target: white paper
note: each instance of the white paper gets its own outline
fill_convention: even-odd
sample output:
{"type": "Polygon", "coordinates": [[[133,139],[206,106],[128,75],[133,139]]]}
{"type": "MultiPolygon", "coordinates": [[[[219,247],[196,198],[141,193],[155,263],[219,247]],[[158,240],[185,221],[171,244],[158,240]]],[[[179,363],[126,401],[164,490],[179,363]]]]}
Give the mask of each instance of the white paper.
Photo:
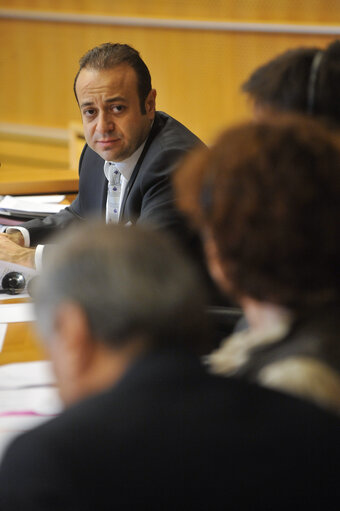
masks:
{"type": "Polygon", "coordinates": [[[56,415],[61,411],[62,405],[56,387],[36,387],[32,388],[1,390],[0,393],[0,417],[3,415],[16,414],[21,413],[22,415],[32,413],[43,415],[56,415]]]}
{"type": "Polygon", "coordinates": [[[59,395],[57,387],[54,385],[56,381],[52,368],[51,362],[47,361],[38,361],[36,362],[27,362],[12,364],[8,364],[0,367],[0,458],[2,457],[5,450],[8,445],[16,436],[25,431],[37,426],[59,414],[63,408],[59,395]]]}
{"type": "Polygon", "coordinates": [[[29,201],[29,202],[40,203],[58,203],[62,202],[65,198],[67,196],[63,195],[34,195],[32,196],[15,196],[15,199],[29,201]]]}
{"type": "Polygon", "coordinates": [[[13,363],[0,366],[0,390],[11,389],[16,389],[26,387],[31,387],[44,385],[47,386],[56,384],[56,379],[53,371],[51,361],[35,361],[33,362],[29,362],[13,363]]]}
{"type": "MultiPolygon", "coordinates": [[[[2,260],[0,260],[0,289],[2,289],[2,287],[1,283],[3,278],[6,274],[14,271],[17,272],[21,273],[24,277],[26,281],[26,286],[27,288],[27,284],[31,278],[35,276],[37,273],[36,269],[31,268],[2,260]]],[[[21,294],[17,295],[21,297],[21,294]]],[[[13,299],[13,295],[11,295],[12,297],[13,299]]]]}
{"type": "Polygon", "coordinates": [[[7,324],[0,324],[0,353],[2,350],[4,341],[6,334],[7,328],[7,324]]]}
{"type": "Polygon", "coordinates": [[[16,323],[34,321],[35,319],[34,307],[32,303],[15,303],[13,304],[1,304],[0,309],[0,323],[16,323]]]}
{"type": "Polygon", "coordinates": [[[15,212],[27,212],[39,214],[51,214],[56,213],[64,209],[68,206],[64,204],[47,203],[43,203],[34,201],[30,201],[25,199],[20,199],[7,195],[0,201],[0,209],[9,210],[14,213],[15,212]]]}

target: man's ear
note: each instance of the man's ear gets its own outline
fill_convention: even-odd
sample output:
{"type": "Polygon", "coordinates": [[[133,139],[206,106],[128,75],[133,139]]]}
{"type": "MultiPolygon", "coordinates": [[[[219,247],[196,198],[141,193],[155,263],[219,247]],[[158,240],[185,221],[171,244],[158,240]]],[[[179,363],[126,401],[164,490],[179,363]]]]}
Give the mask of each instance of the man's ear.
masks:
{"type": "Polygon", "coordinates": [[[155,89],[151,89],[145,101],[145,107],[146,115],[147,115],[149,119],[153,120],[154,118],[156,107],[156,94],[157,94],[155,89]]]}
{"type": "Polygon", "coordinates": [[[91,333],[89,327],[87,318],[84,312],[79,305],[71,302],[61,304],[58,308],[55,318],[55,331],[57,335],[57,342],[61,344],[63,356],[67,359],[67,366],[75,375],[79,376],[86,372],[91,363],[94,349],[93,340],[91,343],[91,333]]]}

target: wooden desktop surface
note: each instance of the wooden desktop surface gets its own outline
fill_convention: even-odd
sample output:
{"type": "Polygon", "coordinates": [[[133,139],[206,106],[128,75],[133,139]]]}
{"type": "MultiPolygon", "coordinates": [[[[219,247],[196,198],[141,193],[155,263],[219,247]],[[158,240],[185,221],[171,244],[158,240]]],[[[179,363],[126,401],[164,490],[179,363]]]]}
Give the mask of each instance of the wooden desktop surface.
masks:
{"type": "MultiPolygon", "coordinates": [[[[11,363],[41,360],[47,358],[40,343],[36,332],[34,328],[34,322],[25,322],[23,323],[11,323],[7,325],[6,334],[2,351],[0,351],[0,365],[11,363]]],[[[18,303],[28,300],[17,297],[10,300],[0,301],[0,308],[3,304],[18,303]]],[[[43,193],[35,188],[28,191],[27,187],[25,192],[21,191],[16,193],[43,193]]],[[[64,202],[69,203],[73,200],[75,196],[74,194],[69,194],[64,202]]],[[[3,191],[1,177],[0,179],[0,190],[1,194],[10,193],[3,191]]],[[[55,192],[60,190],[49,190],[55,192]]],[[[64,171],[58,170],[58,172],[66,172],[64,171]]],[[[0,176],[1,174],[1,167],[0,169],[0,176]]]]}
{"type": "MultiPolygon", "coordinates": [[[[34,322],[24,322],[22,323],[8,323],[2,351],[0,353],[0,365],[11,363],[41,360],[46,359],[46,355],[44,352],[42,345],[38,339],[38,333],[35,331],[34,322]]],[[[26,300],[18,299],[0,301],[0,307],[5,304],[14,303],[25,301],[26,300]]]]}
{"type": "Polygon", "coordinates": [[[58,168],[45,168],[33,167],[22,165],[12,165],[4,163],[0,167],[0,195],[4,195],[8,194],[13,195],[55,193],[78,192],[78,171],[58,168]]]}

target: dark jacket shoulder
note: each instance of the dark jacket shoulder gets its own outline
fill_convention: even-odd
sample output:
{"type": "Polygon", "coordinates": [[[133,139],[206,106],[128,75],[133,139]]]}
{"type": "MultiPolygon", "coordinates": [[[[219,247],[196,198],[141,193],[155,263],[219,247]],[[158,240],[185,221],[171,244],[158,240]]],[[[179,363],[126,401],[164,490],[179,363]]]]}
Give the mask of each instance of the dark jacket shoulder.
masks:
{"type": "Polygon", "coordinates": [[[337,477],[340,460],[338,437],[340,424],[336,418],[295,399],[242,381],[220,378],[206,374],[196,359],[186,354],[155,352],[141,357],[130,367],[117,385],[74,406],[54,420],[18,438],[10,448],[0,471],[0,508],[4,511],[15,509],[26,503],[25,510],[76,510],[112,509],[112,502],[127,509],[175,509],[179,499],[197,509],[219,509],[227,494],[230,509],[242,509],[249,498],[253,509],[269,509],[277,497],[296,503],[298,495],[312,494],[319,499],[339,495],[337,477]]]}

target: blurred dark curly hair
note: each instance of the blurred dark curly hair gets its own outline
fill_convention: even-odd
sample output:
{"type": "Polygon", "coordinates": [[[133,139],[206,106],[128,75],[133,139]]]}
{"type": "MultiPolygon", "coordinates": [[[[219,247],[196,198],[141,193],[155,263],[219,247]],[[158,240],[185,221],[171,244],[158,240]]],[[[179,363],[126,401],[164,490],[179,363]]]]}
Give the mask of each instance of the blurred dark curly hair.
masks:
{"type": "Polygon", "coordinates": [[[309,113],[333,128],[340,129],[340,90],[339,86],[340,74],[340,40],[334,40],[324,49],[313,47],[302,47],[288,50],[272,59],[254,70],[247,80],[242,86],[242,90],[248,94],[254,101],[256,105],[266,105],[285,112],[309,113]],[[314,58],[321,52],[321,60],[315,70],[313,89],[313,105],[309,105],[309,91],[312,79],[314,58]]]}
{"type": "Polygon", "coordinates": [[[339,207],[340,187],[340,146],[337,140],[321,125],[302,117],[284,115],[275,119],[246,123],[226,130],[211,148],[200,148],[186,158],[175,174],[174,182],[179,207],[203,233],[208,234],[215,242],[227,282],[234,297],[247,296],[297,309],[302,309],[340,299],[340,262],[339,207]]]}

